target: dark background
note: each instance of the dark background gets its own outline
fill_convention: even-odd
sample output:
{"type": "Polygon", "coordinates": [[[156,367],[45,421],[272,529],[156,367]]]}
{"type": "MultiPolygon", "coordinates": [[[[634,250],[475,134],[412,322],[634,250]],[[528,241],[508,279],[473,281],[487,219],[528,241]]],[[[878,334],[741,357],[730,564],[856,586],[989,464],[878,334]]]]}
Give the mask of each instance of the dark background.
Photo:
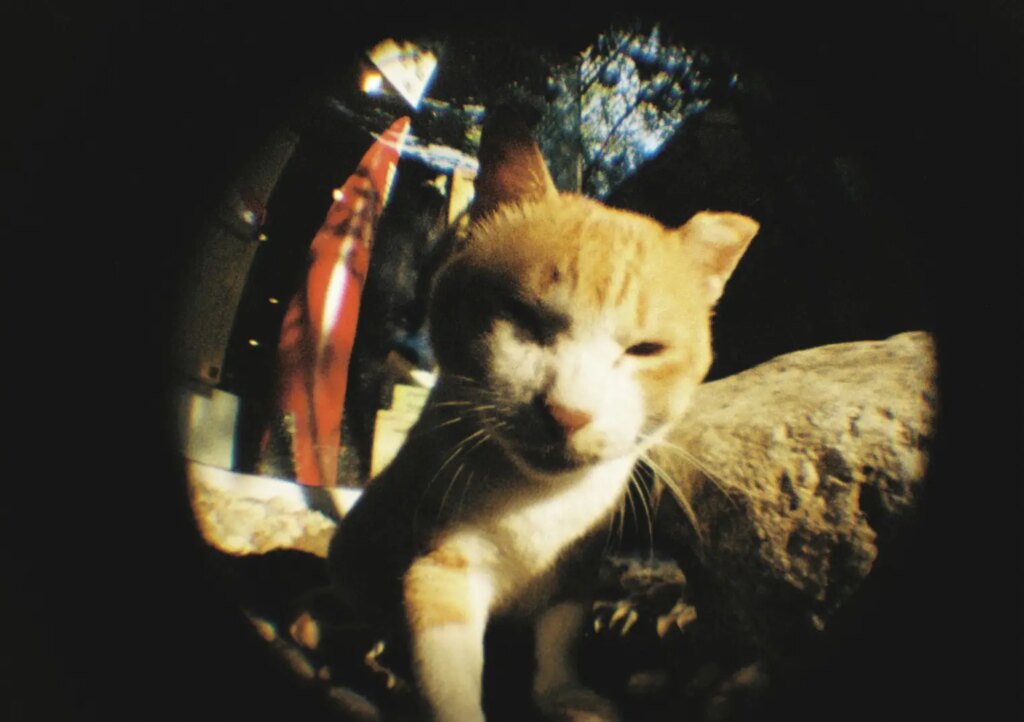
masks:
{"type": "MultiPolygon", "coordinates": [[[[582,48],[613,19],[595,11],[521,10],[466,14],[456,5],[423,6],[418,17],[394,7],[317,4],[267,10],[254,4],[188,2],[158,9],[125,3],[79,6],[49,2],[5,12],[4,108],[13,123],[4,162],[6,206],[15,211],[14,224],[4,233],[8,428],[8,494],[2,504],[2,599],[10,603],[0,653],[5,720],[142,718],[329,719],[328,711],[249,630],[230,598],[212,584],[189,510],[166,397],[173,375],[168,363],[176,285],[194,248],[190,245],[239,165],[265,136],[373,41],[388,35],[479,33],[582,48]]],[[[792,691],[787,717],[888,718],[935,714],[975,718],[1022,707],[1021,571],[1020,386],[1022,194],[1022,11],[1017,3],[957,2],[913,8],[898,2],[825,5],[811,13],[776,4],[672,4],[670,10],[632,6],[630,12],[686,28],[688,36],[731,45],[747,67],[786,91],[775,107],[794,121],[771,130],[857,159],[874,198],[866,231],[893,239],[892,258],[913,270],[913,299],[891,281],[877,289],[869,264],[844,245],[790,257],[763,252],[774,275],[743,283],[719,335],[748,350],[724,361],[737,369],[761,360],[774,331],[805,346],[925,325],[940,343],[942,414],[921,521],[900,565],[868,590],[859,620],[836,634],[836,647],[819,672],[792,691]],[[746,302],[758,309],[746,323],[738,311],[746,302]]]]}

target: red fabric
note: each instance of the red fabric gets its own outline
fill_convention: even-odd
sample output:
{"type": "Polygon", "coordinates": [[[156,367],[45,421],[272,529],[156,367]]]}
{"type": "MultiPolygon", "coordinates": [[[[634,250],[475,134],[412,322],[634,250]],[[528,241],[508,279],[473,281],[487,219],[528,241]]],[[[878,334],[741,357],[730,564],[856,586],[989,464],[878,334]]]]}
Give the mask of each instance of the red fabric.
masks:
{"type": "Polygon", "coordinates": [[[292,418],[292,451],[298,481],[305,485],[331,487],[336,485],[341,428],[350,359],[355,337],[361,297],[369,263],[375,229],[388,197],[390,185],[410,122],[407,116],[396,121],[369,149],[354,172],[346,181],[311,244],[311,257],[306,282],[291,300],[284,319],[278,348],[280,372],[280,409],[292,418]]]}

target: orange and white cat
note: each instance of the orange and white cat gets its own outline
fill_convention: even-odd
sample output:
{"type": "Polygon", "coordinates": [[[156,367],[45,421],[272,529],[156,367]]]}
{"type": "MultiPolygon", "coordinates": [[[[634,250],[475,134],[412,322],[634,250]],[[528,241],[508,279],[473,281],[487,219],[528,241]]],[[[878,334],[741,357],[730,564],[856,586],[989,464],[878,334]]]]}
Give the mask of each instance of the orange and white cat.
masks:
{"type": "Polygon", "coordinates": [[[403,625],[408,633],[416,682],[432,718],[438,722],[484,721],[481,684],[487,621],[500,614],[531,619],[535,633],[534,701],[545,718],[569,720],[615,720],[613,705],[577,682],[572,649],[590,608],[589,591],[611,517],[621,503],[638,457],[684,415],[690,396],[711,365],[710,316],[725,283],[759,226],[751,219],[734,213],[700,212],[680,228],[670,229],[647,217],[605,206],[585,197],[557,192],[538,149],[520,127],[505,122],[484,129],[472,225],[467,239],[437,276],[431,307],[431,333],[440,368],[439,380],[420,418],[394,461],[374,480],[342,523],[331,545],[329,560],[336,590],[362,615],[386,624],[403,625]]]}

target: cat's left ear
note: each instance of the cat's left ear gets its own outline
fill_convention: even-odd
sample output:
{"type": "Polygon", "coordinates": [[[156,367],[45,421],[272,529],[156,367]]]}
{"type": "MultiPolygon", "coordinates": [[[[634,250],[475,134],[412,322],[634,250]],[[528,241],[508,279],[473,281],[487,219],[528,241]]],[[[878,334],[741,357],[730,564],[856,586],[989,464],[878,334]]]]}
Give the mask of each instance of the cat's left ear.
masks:
{"type": "Polygon", "coordinates": [[[749,244],[759,230],[759,223],[748,217],[737,213],[704,211],[696,214],[676,231],[682,238],[686,248],[706,272],[706,290],[708,303],[713,305],[720,297],[726,283],[749,244]]]}
{"type": "Polygon", "coordinates": [[[557,192],[543,157],[526,124],[518,116],[497,109],[488,119],[483,128],[479,153],[480,170],[474,183],[475,195],[470,214],[474,220],[483,218],[501,205],[539,200],[557,192]]]}

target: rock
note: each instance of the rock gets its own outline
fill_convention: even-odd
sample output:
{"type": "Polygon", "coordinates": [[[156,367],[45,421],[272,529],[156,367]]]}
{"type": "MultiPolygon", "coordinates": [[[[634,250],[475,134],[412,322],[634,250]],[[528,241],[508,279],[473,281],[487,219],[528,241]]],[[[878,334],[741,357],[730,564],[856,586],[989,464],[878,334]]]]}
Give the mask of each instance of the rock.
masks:
{"type": "MultiPolygon", "coordinates": [[[[201,533],[208,544],[220,551],[235,555],[265,554],[275,550],[290,549],[325,557],[330,540],[336,528],[336,521],[310,506],[308,491],[295,482],[234,472],[191,461],[187,466],[191,505],[201,533]]],[[[359,490],[338,487],[328,492],[334,509],[339,515],[345,513],[359,495],[359,490]]]]}
{"type": "MultiPolygon", "coordinates": [[[[794,631],[818,631],[871,572],[881,548],[913,512],[925,473],[936,410],[934,344],[926,333],[912,332],[886,339],[830,345],[786,354],[744,372],[699,387],[686,420],[650,455],[651,467],[677,491],[680,503],[673,503],[662,490],[657,506],[657,545],[679,562],[688,579],[702,581],[693,598],[702,627],[712,613],[739,637],[770,645],[772,637],[787,639],[794,631]]],[[[295,549],[323,556],[335,527],[334,520],[309,507],[302,489],[292,482],[250,476],[192,464],[189,471],[194,512],[204,537],[213,546],[232,555],[263,554],[274,549],[295,549]]],[[[358,489],[336,489],[331,491],[336,511],[342,515],[358,496],[358,489]]],[[[677,615],[668,621],[693,621],[677,615]]],[[[628,623],[628,615],[614,621],[628,623]]]]}
{"type": "Polygon", "coordinates": [[[658,501],[659,544],[679,560],[688,577],[700,566],[705,605],[697,604],[700,616],[710,606],[736,634],[764,645],[796,633],[823,629],[831,614],[856,590],[874,566],[880,549],[913,512],[926,470],[937,405],[934,344],[925,332],[910,332],[883,340],[830,345],[783,355],[744,372],[699,387],[686,419],[651,455],[651,465],[661,480],[658,501]],[[668,501],[666,491],[680,503],[668,501]]]}

